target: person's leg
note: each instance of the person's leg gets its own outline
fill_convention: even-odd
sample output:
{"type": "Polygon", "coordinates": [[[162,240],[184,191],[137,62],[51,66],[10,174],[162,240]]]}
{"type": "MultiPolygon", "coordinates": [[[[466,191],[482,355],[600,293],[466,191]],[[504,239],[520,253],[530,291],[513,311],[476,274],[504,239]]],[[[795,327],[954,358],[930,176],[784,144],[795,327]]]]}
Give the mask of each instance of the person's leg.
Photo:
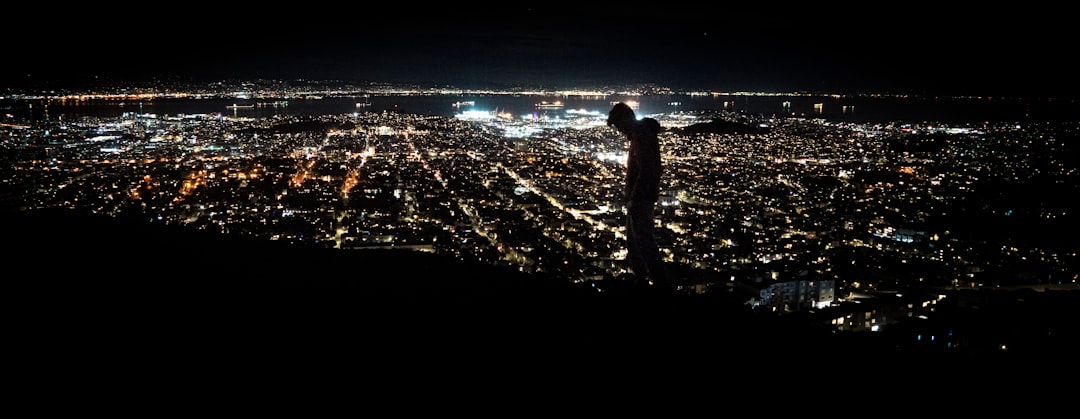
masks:
{"type": "Polygon", "coordinates": [[[628,205],[626,219],[626,247],[627,253],[626,258],[629,267],[637,282],[646,280],[648,270],[646,260],[642,257],[642,253],[638,239],[639,235],[637,231],[638,226],[635,223],[636,217],[632,208],[628,205]]]}
{"type": "Polygon", "coordinates": [[[654,205],[646,203],[628,205],[628,224],[627,228],[628,248],[628,257],[631,261],[631,265],[636,275],[640,278],[648,277],[655,284],[667,285],[668,279],[667,272],[659,250],[654,231],[654,205]]]}

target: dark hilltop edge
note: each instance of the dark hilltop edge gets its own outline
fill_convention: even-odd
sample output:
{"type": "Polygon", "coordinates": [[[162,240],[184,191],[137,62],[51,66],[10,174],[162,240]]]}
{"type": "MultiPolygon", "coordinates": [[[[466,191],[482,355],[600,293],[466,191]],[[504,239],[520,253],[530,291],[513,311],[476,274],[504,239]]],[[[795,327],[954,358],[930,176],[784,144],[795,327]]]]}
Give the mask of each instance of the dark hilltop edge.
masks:
{"type": "MultiPolygon", "coordinates": [[[[305,247],[190,230],[185,228],[116,219],[108,216],[52,209],[6,212],[2,222],[9,248],[8,259],[17,275],[7,278],[8,288],[82,302],[77,306],[94,306],[101,300],[100,310],[109,310],[109,304],[167,307],[201,306],[219,313],[257,310],[271,318],[291,311],[299,316],[333,315],[334,321],[349,322],[345,317],[376,314],[389,320],[422,319],[435,323],[460,320],[473,325],[517,321],[579,329],[650,325],[658,328],[687,329],[705,326],[706,322],[758,321],[731,296],[694,296],[670,290],[620,288],[601,294],[588,284],[573,284],[567,279],[522,272],[511,268],[464,261],[443,255],[402,249],[348,250],[305,247]]],[[[707,328],[700,333],[706,335],[716,332],[707,328]]]]}
{"type": "Polygon", "coordinates": [[[919,353],[872,334],[839,334],[800,316],[770,316],[751,312],[738,295],[695,295],[655,289],[617,288],[601,294],[587,284],[410,250],[351,250],[299,247],[60,210],[6,212],[2,222],[8,244],[6,291],[14,306],[24,307],[19,317],[48,327],[27,327],[28,331],[83,342],[130,341],[193,345],[198,341],[263,353],[268,348],[293,348],[308,357],[356,351],[385,360],[426,359],[430,367],[453,355],[457,366],[465,359],[485,364],[498,360],[515,363],[610,364],[612,359],[631,359],[639,365],[695,364],[695,368],[734,368],[742,364],[779,367],[805,358],[827,363],[870,363],[878,368],[949,363],[955,369],[957,360],[980,366],[988,360],[1009,360],[1008,355],[919,353]]]}

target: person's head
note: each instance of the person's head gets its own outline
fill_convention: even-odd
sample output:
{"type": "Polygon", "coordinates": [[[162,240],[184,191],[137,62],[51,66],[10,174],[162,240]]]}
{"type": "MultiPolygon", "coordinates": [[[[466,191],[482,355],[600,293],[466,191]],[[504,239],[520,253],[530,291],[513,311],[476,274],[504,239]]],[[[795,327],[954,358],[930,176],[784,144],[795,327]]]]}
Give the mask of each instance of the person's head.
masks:
{"type": "Polygon", "coordinates": [[[613,106],[609,113],[607,121],[607,126],[612,126],[621,132],[628,133],[636,122],[636,116],[632,108],[621,101],[613,106]]]}

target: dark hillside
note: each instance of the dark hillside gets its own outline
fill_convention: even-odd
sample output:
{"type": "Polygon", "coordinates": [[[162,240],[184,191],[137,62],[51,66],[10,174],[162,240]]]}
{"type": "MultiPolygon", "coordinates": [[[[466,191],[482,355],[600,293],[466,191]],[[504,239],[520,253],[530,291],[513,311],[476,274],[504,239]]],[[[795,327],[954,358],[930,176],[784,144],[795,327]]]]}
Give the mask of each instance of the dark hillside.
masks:
{"type": "Polygon", "coordinates": [[[343,326],[378,319],[382,327],[418,320],[427,325],[443,324],[452,330],[497,327],[511,333],[532,327],[552,327],[557,336],[623,330],[678,333],[679,339],[708,341],[719,339],[726,329],[736,326],[748,341],[776,333],[782,342],[790,332],[816,336],[820,331],[754,318],[737,301],[721,296],[694,296],[673,292],[628,289],[599,294],[590,286],[506,268],[460,261],[441,255],[403,250],[373,250],[351,251],[303,247],[203,233],[182,228],[122,221],[108,217],[49,210],[7,213],[2,223],[10,249],[7,256],[13,274],[6,279],[8,288],[36,294],[44,301],[56,301],[94,313],[138,307],[162,314],[195,320],[240,314],[289,321],[308,317],[321,318],[325,325],[343,326]]]}
{"type": "Polygon", "coordinates": [[[438,255],[401,250],[353,251],[288,246],[60,211],[7,213],[3,220],[9,269],[3,281],[18,327],[49,353],[79,348],[110,358],[117,346],[151,351],[154,357],[175,356],[176,350],[212,364],[221,356],[301,359],[316,363],[326,359],[370,360],[380,367],[465,368],[469,365],[553,365],[572,369],[646,367],[681,373],[730,373],[729,369],[747,368],[783,371],[809,362],[819,374],[851,363],[884,368],[949,365],[958,368],[957,360],[971,359],[971,365],[985,365],[985,356],[966,358],[961,354],[924,354],[907,352],[878,335],[839,335],[799,316],[773,317],[751,312],[733,297],[631,289],[598,293],[588,286],[499,267],[467,263],[438,255]]]}

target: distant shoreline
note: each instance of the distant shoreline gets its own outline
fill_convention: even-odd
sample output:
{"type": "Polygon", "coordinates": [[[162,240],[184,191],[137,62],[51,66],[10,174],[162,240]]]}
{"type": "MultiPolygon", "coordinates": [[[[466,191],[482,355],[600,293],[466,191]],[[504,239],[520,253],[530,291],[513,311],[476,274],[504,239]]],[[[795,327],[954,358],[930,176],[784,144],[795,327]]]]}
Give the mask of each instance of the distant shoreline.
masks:
{"type": "Polygon", "coordinates": [[[836,122],[877,123],[898,121],[964,123],[1035,121],[1076,121],[1080,111],[1080,101],[1064,101],[1048,99],[991,98],[931,98],[878,95],[851,96],[796,94],[722,94],[714,95],[635,93],[594,95],[542,94],[538,92],[515,94],[493,92],[473,93],[423,92],[404,94],[394,93],[372,94],[340,90],[260,96],[255,92],[209,93],[79,96],[0,96],[0,108],[8,117],[7,124],[15,120],[37,120],[48,117],[118,117],[128,113],[175,115],[211,114],[217,113],[246,117],[305,114],[314,115],[349,114],[359,112],[394,112],[451,117],[460,112],[478,110],[506,112],[516,116],[544,113],[558,115],[570,111],[606,112],[612,102],[628,100],[639,102],[639,113],[648,114],[720,110],[779,117],[820,118],[836,122]],[[543,102],[563,104],[558,107],[537,107],[543,102]]]}

